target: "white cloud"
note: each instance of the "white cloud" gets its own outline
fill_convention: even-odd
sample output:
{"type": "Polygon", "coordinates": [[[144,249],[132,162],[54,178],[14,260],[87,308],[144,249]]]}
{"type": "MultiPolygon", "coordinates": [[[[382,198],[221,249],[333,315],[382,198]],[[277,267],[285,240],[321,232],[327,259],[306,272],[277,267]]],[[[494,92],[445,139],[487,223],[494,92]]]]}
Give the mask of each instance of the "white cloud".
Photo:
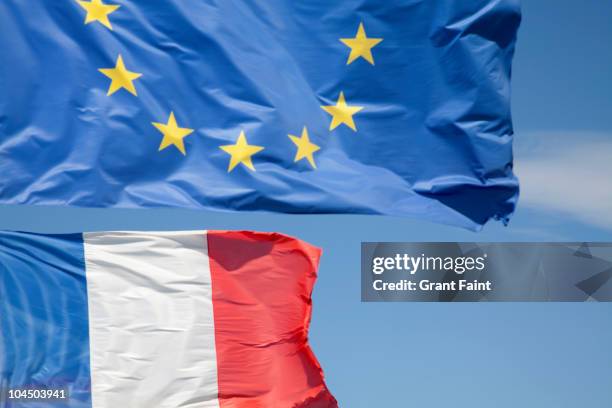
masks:
{"type": "Polygon", "coordinates": [[[612,134],[580,133],[563,133],[565,134],[543,133],[530,134],[519,136],[529,138],[517,147],[515,169],[521,183],[521,196],[519,205],[546,211],[553,211],[595,226],[612,229],[612,134]]]}

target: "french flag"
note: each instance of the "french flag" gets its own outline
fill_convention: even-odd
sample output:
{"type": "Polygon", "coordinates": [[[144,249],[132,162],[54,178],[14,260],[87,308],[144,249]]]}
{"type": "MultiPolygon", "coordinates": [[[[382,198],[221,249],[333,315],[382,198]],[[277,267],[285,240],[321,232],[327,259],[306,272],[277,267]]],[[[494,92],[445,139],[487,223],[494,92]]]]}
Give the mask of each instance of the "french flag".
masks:
{"type": "Polygon", "coordinates": [[[274,233],[215,231],[191,231],[187,232],[104,232],[58,235],[0,232],[0,407],[56,408],[60,407],[127,408],[336,408],[338,404],[325,385],[321,368],[308,344],[308,329],[311,317],[311,293],[315,282],[320,250],[300,240],[274,233]],[[69,397],[52,400],[18,400],[14,391],[22,389],[63,389],[69,397]]]}

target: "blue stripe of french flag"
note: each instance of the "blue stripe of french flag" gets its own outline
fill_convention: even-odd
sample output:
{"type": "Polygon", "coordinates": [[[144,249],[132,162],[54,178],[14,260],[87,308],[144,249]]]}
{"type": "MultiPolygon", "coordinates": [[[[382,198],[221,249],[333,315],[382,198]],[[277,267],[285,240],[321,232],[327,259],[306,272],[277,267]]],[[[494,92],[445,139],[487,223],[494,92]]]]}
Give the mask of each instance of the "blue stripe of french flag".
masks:
{"type": "Polygon", "coordinates": [[[62,235],[43,235],[0,231],[0,387],[4,400],[0,400],[0,407],[143,408],[264,408],[332,408],[338,405],[324,383],[321,368],[307,342],[311,311],[311,298],[320,252],[317,248],[293,238],[273,233],[214,231],[189,231],[185,232],[104,232],[62,235]],[[7,389],[55,388],[68,390],[67,400],[27,402],[9,399],[7,389]]]}

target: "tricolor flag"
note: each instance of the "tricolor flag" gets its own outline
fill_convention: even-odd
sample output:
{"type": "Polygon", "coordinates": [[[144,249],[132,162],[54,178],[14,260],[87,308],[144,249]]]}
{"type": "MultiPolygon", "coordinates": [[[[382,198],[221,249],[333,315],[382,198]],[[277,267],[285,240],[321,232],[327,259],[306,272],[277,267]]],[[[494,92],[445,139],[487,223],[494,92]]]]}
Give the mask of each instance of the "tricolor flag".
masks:
{"type": "Polygon", "coordinates": [[[178,207],[294,213],[367,213],[417,217],[476,229],[492,218],[506,221],[515,208],[519,185],[513,173],[510,80],[516,34],[521,18],[519,0],[291,0],[76,0],[48,1],[1,0],[0,11],[0,204],[68,205],[94,207],[178,207]]]}
{"type": "Polygon", "coordinates": [[[0,234],[0,407],[143,408],[330,408],[338,405],[324,383],[321,369],[307,342],[311,310],[311,294],[315,280],[320,250],[306,243],[280,234],[248,232],[202,231],[198,232],[108,232],[65,235],[42,235],[6,232],[0,234]],[[33,402],[14,398],[23,389],[62,390],[68,398],[33,402]]]}

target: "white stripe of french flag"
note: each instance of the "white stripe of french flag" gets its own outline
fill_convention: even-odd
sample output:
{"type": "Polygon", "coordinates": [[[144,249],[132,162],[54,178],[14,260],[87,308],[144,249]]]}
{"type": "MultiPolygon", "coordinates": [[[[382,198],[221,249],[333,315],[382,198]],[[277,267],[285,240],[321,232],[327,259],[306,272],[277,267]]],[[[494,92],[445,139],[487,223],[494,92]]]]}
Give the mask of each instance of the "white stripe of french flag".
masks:
{"type": "Polygon", "coordinates": [[[84,241],[88,300],[92,404],[94,408],[138,407],[189,408],[337,408],[337,403],[324,384],[321,368],[307,342],[308,328],[311,316],[311,293],[315,282],[320,250],[301,241],[279,234],[269,233],[214,231],[192,231],[188,232],[108,232],[83,234],[84,241]]]}

